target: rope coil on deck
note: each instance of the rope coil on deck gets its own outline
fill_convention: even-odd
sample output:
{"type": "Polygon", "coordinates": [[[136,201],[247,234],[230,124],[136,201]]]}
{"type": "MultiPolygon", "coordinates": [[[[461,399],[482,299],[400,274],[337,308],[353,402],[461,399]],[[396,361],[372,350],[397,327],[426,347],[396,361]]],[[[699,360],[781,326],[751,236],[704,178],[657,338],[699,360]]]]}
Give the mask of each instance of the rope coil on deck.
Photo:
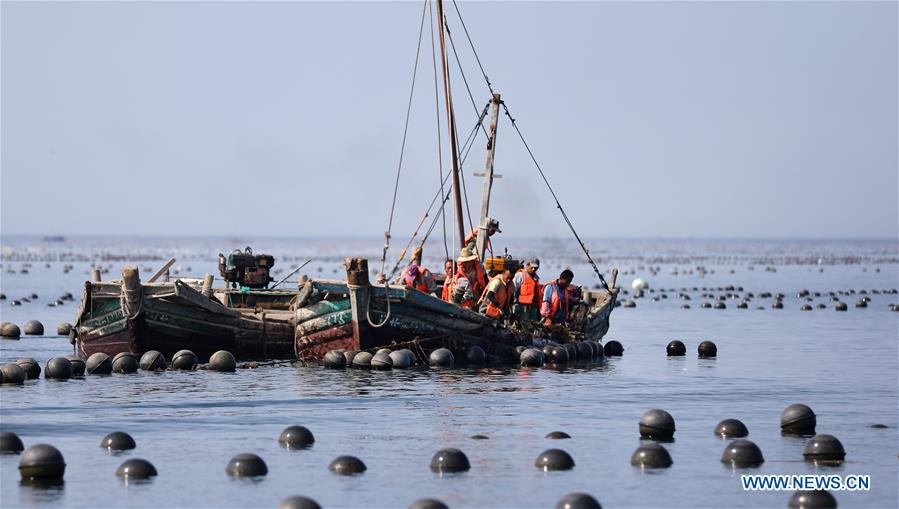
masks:
{"type": "Polygon", "coordinates": [[[123,286],[121,287],[120,300],[120,304],[125,318],[132,319],[137,317],[142,310],[143,300],[143,293],[141,287],[129,290],[123,286]],[[133,311],[131,302],[137,301],[137,309],[133,311]],[[131,295],[137,292],[137,297],[136,299],[131,295]]]}

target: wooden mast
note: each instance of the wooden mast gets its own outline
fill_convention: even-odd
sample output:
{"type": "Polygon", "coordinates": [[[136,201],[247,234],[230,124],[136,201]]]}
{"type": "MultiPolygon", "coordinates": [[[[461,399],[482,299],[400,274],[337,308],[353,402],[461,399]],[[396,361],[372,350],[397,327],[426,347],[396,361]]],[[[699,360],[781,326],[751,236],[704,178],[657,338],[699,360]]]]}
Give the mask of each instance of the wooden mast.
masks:
{"type": "Polygon", "coordinates": [[[441,53],[441,59],[444,82],[444,90],[450,142],[452,167],[452,187],[457,228],[460,245],[464,247],[466,234],[463,219],[460,180],[460,174],[457,155],[458,154],[456,128],[455,123],[450,81],[448,70],[448,60],[445,39],[445,23],[443,5],[443,0],[436,0],[438,20],[439,38],[441,53]]]}
{"type": "Polygon", "coordinates": [[[501,103],[500,94],[494,92],[491,102],[491,106],[492,112],[487,144],[487,155],[485,167],[481,209],[476,245],[476,249],[480,260],[485,261],[486,244],[488,239],[487,231],[487,227],[490,220],[489,215],[489,204],[494,176],[494,157],[496,142],[496,134],[499,116],[499,107],[501,103]]]}

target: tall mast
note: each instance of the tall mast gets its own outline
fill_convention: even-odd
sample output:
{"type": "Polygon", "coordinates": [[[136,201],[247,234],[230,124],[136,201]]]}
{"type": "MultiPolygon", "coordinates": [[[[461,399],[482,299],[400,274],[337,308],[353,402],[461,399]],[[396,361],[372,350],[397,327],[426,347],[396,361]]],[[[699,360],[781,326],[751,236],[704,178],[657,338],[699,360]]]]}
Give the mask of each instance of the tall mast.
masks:
{"type": "MultiPolygon", "coordinates": [[[[491,106],[492,112],[487,144],[487,155],[485,168],[480,219],[478,230],[476,245],[477,253],[481,260],[485,260],[486,245],[488,238],[487,231],[487,227],[490,220],[488,215],[490,198],[494,176],[494,157],[496,142],[496,136],[501,100],[500,94],[494,92],[491,102],[491,106]]],[[[496,176],[497,179],[502,176],[496,176]]]]}
{"type": "Polygon", "coordinates": [[[448,120],[448,129],[450,141],[452,168],[452,187],[456,219],[460,245],[464,247],[466,234],[463,219],[460,180],[460,174],[457,155],[458,154],[456,128],[455,124],[450,81],[448,70],[448,60],[445,39],[445,23],[443,5],[443,0],[436,0],[437,6],[439,37],[441,52],[441,59],[444,82],[445,101],[448,120]]]}

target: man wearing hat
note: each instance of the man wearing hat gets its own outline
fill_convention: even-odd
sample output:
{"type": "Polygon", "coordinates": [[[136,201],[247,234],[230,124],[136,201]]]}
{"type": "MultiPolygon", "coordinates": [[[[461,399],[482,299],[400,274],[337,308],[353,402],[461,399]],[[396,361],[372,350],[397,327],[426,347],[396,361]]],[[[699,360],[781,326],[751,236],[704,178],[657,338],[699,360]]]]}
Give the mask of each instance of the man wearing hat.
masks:
{"type": "MultiPolygon", "coordinates": [[[[487,240],[484,248],[490,250],[490,237],[496,233],[502,233],[499,227],[498,221],[494,219],[489,219],[487,225],[487,240]]],[[[471,252],[475,253],[475,244],[477,239],[479,227],[475,227],[466,237],[464,242],[471,252]]]]}
{"type": "Polygon", "coordinates": [[[514,313],[515,319],[523,329],[529,330],[532,322],[540,321],[540,309],[543,290],[537,273],[540,263],[539,258],[533,258],[527,262],[525,268],[518,270],[513,278],[514,292],[514,313]]]}
{"type": "Polygon", "coordinates": [[[453,276],[453,281],[450,292],[452,302],[463,307],[475,310],[478,302],[486,286],[486,276],[483,267],[477,257],[467,246],[461,249],[456,271],[453,276]]]}

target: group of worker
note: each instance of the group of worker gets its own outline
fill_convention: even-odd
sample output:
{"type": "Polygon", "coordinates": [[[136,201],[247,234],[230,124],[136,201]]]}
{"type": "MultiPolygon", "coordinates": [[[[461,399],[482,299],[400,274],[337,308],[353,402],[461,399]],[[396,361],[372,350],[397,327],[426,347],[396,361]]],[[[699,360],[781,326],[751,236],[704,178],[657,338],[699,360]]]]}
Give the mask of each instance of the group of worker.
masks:
{"type": "MultiPolygon", "coordinates": [[[[529,330],[536,322],[548,326],[566,324],[573,299],[572,271],[565,269],[558,278],[545,285],[541,284],[538,272],[541,262],[536,258],[527,261],[525,265],[514,273],[507,267],[488,273],[474,249],[474,241],[478,232],[476,228],[466,239],[466,246],[462,248],[457,261],[446,260],[444,265],[445,279],[440,296],[444,300],[481,313],[491,318],[512,321],[529,330]]],[[[437,293],[436,279],[430,271],[421,266],[421,248],[413,253],[412,261],[406,268],[400,278],[405,285],[427,293],[437,293]]],[[[488,237],[500,231],[497,221],[490,221],[487,228],[488,237]]]]}

